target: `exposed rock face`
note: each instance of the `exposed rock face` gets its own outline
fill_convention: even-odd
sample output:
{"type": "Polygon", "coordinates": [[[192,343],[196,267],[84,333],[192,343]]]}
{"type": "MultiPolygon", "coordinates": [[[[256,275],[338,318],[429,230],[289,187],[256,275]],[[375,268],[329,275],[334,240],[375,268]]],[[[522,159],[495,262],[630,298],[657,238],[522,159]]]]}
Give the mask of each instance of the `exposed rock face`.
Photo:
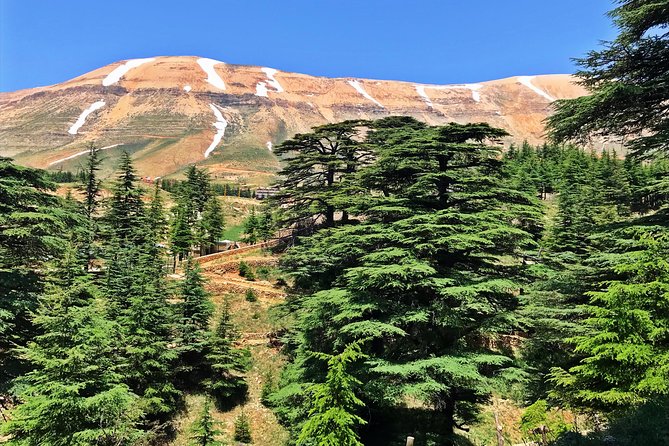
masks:
{"type": "Polygon", "coordinates": [[[392,115],[408,115],[431,124],[478,122],[484,121],[507,130],[512,134],[511,141],[541,142],[544,131],[542,120],[549,114],[551,99],[578,97],[587,93],[567,75],[523,76],[475,84],[451,85],[430,85],[405,82],[342,78],[330,79],[252,66],[231,65],[210,59],[193,57],[158,57],[118,62],[57,85],[0,94],[0,155],[14,157],[18,162],[33,166],[75,170],[83,158],[79,155],[91,140],[104,149],[111,162],[122,149],[131,151],[141,175],[162,176],[179,171],[187,164],[202,161],[217,176],[234,180],[240,177],[257,185],[279,167],[270,147],[299,132],[307,132],[312,126],[349,119],[372,119],[392,115]]]}

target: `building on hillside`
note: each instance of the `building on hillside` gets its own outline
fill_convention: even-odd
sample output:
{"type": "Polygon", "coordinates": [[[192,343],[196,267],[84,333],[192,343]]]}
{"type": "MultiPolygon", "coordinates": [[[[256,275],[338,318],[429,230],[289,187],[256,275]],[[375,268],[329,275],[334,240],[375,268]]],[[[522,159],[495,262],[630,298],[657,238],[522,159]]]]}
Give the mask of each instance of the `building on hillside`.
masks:
{"type": "Polygon", "coordinates": [[[268,188],[260,188],[256,189],[255,196],[255,198],[260,200],[268,198],[275,196],[278,192],[278,188],[270,187],[266,187],[268,188]]]}

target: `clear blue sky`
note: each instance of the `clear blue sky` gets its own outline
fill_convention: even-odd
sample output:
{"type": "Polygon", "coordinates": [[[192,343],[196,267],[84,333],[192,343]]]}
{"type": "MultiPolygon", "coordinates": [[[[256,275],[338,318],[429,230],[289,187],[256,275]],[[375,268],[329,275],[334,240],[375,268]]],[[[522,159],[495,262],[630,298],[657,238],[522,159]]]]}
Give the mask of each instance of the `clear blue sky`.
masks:
{"type": "Polygon", "coordinates": [[[614,6],[610,0],[189,0],[0,0],[0,92],[61,82],[118,60],[161,55],[202,55],[229,63],[259,65],[315,75],[403,80],[430,83],[453,83],[483,81],[507,76],[574,72],[574,66],[570,59],[596,47],[599,41],[614,38],[615,31],[605,13],[614,6]]]}

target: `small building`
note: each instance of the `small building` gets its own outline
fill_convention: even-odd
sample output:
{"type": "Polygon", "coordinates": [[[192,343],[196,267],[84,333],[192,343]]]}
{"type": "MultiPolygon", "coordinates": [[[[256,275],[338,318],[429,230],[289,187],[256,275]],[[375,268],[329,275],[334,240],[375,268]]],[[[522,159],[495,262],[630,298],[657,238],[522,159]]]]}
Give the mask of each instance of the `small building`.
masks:
{"type": "Polygon", "coordinates": [[[270,187],[266,187],[268,188],[260,188],[256,189],[255,194],[255,198],[260,200],[272,197],[276,195],[279,191],[278,188],[270,187]]]}

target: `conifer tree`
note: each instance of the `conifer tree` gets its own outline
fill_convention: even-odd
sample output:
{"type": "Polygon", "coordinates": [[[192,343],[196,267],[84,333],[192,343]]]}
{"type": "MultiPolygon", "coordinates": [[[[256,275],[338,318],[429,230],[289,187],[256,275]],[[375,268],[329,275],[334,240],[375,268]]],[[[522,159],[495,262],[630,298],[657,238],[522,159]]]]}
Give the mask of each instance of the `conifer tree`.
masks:
{"type": "Polygon", "coordinates": [[[204,282],[199,265],[188,258],[184,271],[185,277],[180,287],[181,302],[180,313],[180,318],[178,326],[179,334],[180,376],[187,387],[200,382],[206,372],[205,367],[205,357],[208,347],[209,322],[213,312],[213,305],[210,300],[209,295],[204,288],[204,282]]]}
{"type": "Polygon", "coordinates": [[[321,230],[290,251],[283,265],[295,276],[297,289],[305,295],[287,301],[299,317],[294,366],[299,383],[322,380],[322,371],[308,356],[309,350],[332,354],[346,344],[362,339],[373,338],[364,352],[371,356],[357,377],[367,384],[360,398],[371,408],[387,415],[399,412],[403,399],[410,396],[423,402],[427,424],[415,418],[413,428],[445,441],[452,436],[453,428],[475,416],[476,404],[485,401],[493,381],[512,365],[512,359],[482,341],[519,327],[518,306],[523,251],[534,248],[534,232],[541,227],[538,203],[528,194],[509,187],[494,142],[507,133],[484,124],[452,125],[425,128],[406,119],[402,125],[382,127],[370,136],[377,151],[377,161],[359,172],[360,186],[374,191],[356,203],[357,212],[365,217],[359,224],[321,230]]]}
{"type": "Polygon", "coordinates": [[[128,243],[141,243],[143,235],[143,228],[144,208],[142,200],[142,192],[137,185],[137,177],[129,153],[124,151],[121,155],[118,167],[118,175],[112,190],[112,196],[105,219],[111,233],[122,245],[128,243]]]}
{"type": "Polygon", "coordinates": [[[309,413],[309,417],[303,426],[297,442],[297,446],[325,446],[329,445],[348,446],[363,446],[356,431],[357,426],[367,424],[364,420],[355,413],[364,404],[355,394],[355,388],[362,383],[354,377],[349,374],[347,369],[350,363],[365,357],[362,353],[358,344],[351,344],[345,348],[343,352],[337,355],[315,354],[319,359],[327,361],[328,365],[327,375],[324,383],[314,385],[310,390],[313,396],[312,406],[309,413]]]}
{"type": "Polygon", "coordinates": [[[212,195],[206,203],[203,210],[201,219],[198,223],[198,239],[201,249],[201,254],[207,254],[211,252],[212,248],[216,246],[216,242],[221,238],[225,228],[225,223],[222,209],[218,198],[212,195]]]}
{"type": "Polygon", "coordinates": [[[101,181],[98,177],[98,173],[102,159],[100,158],[99,149],[91,142],[88,147],[88,156],[82,172],[83,176],[78,189],[84,193],[83,212],[86,218],[84,233],[81,242],[82,257],[87,269],[90,269],[92,261],[97,257],[96,241],[98,234],[98,229],[97,214],[100,202],[101,181]]]}
{"type": "Polygon", "coordinates": [[[243,410],[236,419],[234,425],[234,441],[246,444],[252,444],[252,437],[250,423],[248,417],[243,410]]]}
{"type": "Polygon", "coordinates": [[[233,344],[238,336],[231,320],[229,301],[225,300],[218,324],[210,337],[206,359],[211,369],[210,376],[207,381],[207,388],[216,401],[218,406],[222,407],[231,400],[243,396],[246,392],[247,386],[244,375],[248,368],[250,354],[248,350],[237,349],[233,344]]]}
{"type": "Polygon", "coordinates": [[[170,246],[175,258],[181,261],[190,255],[192,246],[196,243],[189,217],[190,212],[188,207],[184,201],[179,201],[173,209],[173,217],[171,221],[170,234],[170,246]]]}
{"type": "Polygon", "coordinates": [[[67,229],[72,215],[61,206],[58,198],[51,193],[56,186],[48,180],[43,171],[15,165],[11,159],[0,157],[0,394],[5,392],[11,380],[21,372],[23,361],[17,356],[15,347],[24,345],[35,335],[30,315],[37,309],[38,297],[43,290],[45,263],[60,256],[66,247],[67,229]]]}
{"type": "Polygon", "coordinates": [[[9,444],[25,446],[54,446],[68,444],[99,444],[132,445],[144,435],[136,426],[142,413],[137,404],[137,398],[124,383],[116,356],[122,341],[118,325],[104,318],[104,311],[91,285],[84,283],[73,283],[67,290],[54,289],[45,297],[35,318],[35,322],[42,332],[22,352],[35,369],[20,379],[22,403],[12,412],[10,421],[2,428],[10,437],[9,444]]]}
{"type": "Polygon", "coordinates": [[[216,428],[216,422],[211,414],[211,401],[207,399],[204,405],[201,413],[193,426],[192,430],[190,446],[224,446],[223,442],[217,440],[215,439],[221,435],[221,431],[216,428]]]}
{"type": "Polygon", "coordinates": [[[342,203],[346,201],[344,190],[346,179],[352,177],[356,170],[367,162],[372,153],[358,140],[367,121],[352,120],[334,124],[328,124],[314,128],[312,132],[307,134],[299,134],[277,146],[273,152],[278,156],[284,156],[285,166],[280,175],[283,179],[279,184],[280,192],[275,198],[280,204],[279,208],[284,212],[283,221],[287,226],[291,222],[316,219],[322,217],[326,226],[334,226],[336,210],[346,211],[342,203]]]}
{"type": "Polygon", "coordinates": [[[590,292],[592,299],[586,309],[590,317],[586,322],[592,330],[588,335],[575,338],[576,350],[584,355],[584,360],[567,371],[560,369],[554,369],[554,381],[558,387],[555,394],[579,406],[604,410],[633,407],[657,397],[669,395],[669,339],[666,328],[669,324],[667,309],[669,305],[669,235],[664,231],[655,232],[644,228],[638,235],[635,248],[610,266],[618,277],[603,283],[604,290],[590,292]]]}
{"type": "Polygon", "coordinates": [[[571,139],[586,140],[591,136],[600,134],[624,136],[628,138],[627,146],[635,153],[641,155],[650,155],[655,152],[668,152],[669,121],[665,112],[665,105],[669,99],[669,91],[663,86],[667,76],[667,62],[669,58],[669,35],[666,30],[669,20],[669,10],[666,0],[616,0],[618,6],[609,13],[619,30],[618,36],[612,42],[604,42],[603,49],[592,51],[578,61],[581,68],[576,75],[591,94],[575,99],[557,100],[557,112],[548,119],[550,135],[556,140],[563,141],[571,139]]]}

